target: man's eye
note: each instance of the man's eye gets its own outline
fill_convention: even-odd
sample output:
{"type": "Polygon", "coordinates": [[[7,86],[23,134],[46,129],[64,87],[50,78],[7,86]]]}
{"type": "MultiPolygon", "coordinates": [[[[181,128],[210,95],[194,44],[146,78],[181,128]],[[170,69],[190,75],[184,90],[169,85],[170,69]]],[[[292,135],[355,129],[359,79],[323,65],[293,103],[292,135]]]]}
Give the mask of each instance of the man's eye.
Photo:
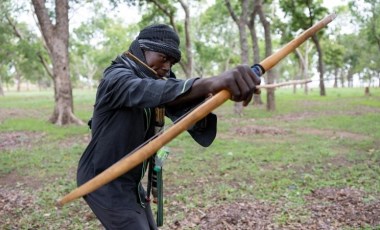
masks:
{"type": "Polygon", "coordinates": [[[167,61],[167,57],[165,56],[161,56],[162,61],[166,62],[167,61]]]}

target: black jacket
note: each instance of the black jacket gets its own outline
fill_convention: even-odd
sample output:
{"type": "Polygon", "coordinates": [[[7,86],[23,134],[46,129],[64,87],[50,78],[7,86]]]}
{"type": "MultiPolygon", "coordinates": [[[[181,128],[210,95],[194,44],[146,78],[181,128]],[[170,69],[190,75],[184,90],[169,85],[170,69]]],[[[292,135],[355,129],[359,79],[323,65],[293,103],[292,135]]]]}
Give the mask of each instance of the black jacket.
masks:
{"type": "MultiPolygon", "coordinates": [[[[80,186],[106,169],[132,151],[154,135],[153,121],[154,117],[154,108],[165,104],[188,91],[196,79],[180,80],[175,78],[173,74],[166,80],[155,79],[144,74],[137,64],[123,55],[116,58],[106,70],[98,88],[91,125],[92,133],[92,138],[80,159],[77,174],[77,184],[80,186]]],[[[117,179],[89,194],[85,198],[107,209],[123,207],[134,209],[139,205],[145,206],[143,196],[137,191],[142,188],[141,181],[146,169],[146,161],[117,179]]],[[[216,118],[215,114],[209,114],[206,118],[199,122],[189,132],[196,141],[204,146],[210,145],[216,136],[216,118]]],[[[195,105],[186,105],[179,109],[166,108],[167,115],[173,119],[178,118],[195,105]]]]}

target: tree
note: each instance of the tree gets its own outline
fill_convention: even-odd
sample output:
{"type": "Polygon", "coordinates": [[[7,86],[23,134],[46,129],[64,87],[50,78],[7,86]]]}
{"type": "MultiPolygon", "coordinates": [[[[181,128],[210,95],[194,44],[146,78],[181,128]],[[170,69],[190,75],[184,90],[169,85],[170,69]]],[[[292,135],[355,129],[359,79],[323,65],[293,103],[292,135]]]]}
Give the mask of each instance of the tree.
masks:
{"type": "Polygon", "coordinates": [[[40,83],[47,79],[46,73],[50,76],[52,76],[52,71],[49,64],[46,60],[46,53],[43,46],[41,39],[35,34],[27,29],[27,26],[23,23],[17,23],[10,15],[6,15],[7,20],[12,29],[13,34],[16,41],[14,45],[15,46],[11,62],[15,70],[15,75],[17,83],[17,91],[20,91],[21,77],[28,81],[36,83],[40,86],[40,83]]]}
{"type": "MultiPolygon", "coordinates": [[[[312,49],[313,48],[309,45],[309,41],[306,41],[305,44],[300,46],[301,47],[296,48],[295,53],[299,63],[299,71],[298,78],[296,75],[294,80],[303,79],[305,80],[309,78],[309,56],[312,49]]],[[[307,96],[308,92],[308,88],[307,84],[305,84],[304,88],[304,92],[307,96]]],[[[294,85],[293,87],[293,91],[295,94],[296,90],[296,85],[294,85]]]]}
{"type": "Polygon", "coordinates": [[[213,76],[230,68],[231,65],[236,65],[240,63],[240,52],[239,52],[237,39],[238,35],[236,27],[230,17],[224,17],[228,13],[227,9],[224,5],[224,1],[216,1],[213,5],[206,9],[198,18],[194,18],[193,25],[197,28],[196,33],[193,34],[194,41],[194,45],[196,52],[194,52],[194,68],[201,77],[205,75],[213,76]]]}
{"type": "Polygon", "coordinates": [[[359,37],[362,43],[357,45],[361,46],[360,52],[364,53],[358,61],[357,64],[358,71],[361,75],[363,80],[368,80],[369,83],[371,83],[373,75],[379,79],[379,87],[380,85],[380,70],[379,57],[378,53],[380,52],[380,30],[379,26],[380,22],[380,0],[359,0],[357,1],[350,1],[349,5],[351,12],[356,18],[359,22],[361,27],[359,37]]]}
{"type": "Polygon", "coordinates": [[[324,61],[326,64],[326,70],[332,72],[334,77],[334,83],[333,87],[336,88],[338,87],[339,71],[343,66],[344,65],[343,61],[344,51],[344,47],[336,42],[329,40],[327,40],[323,42],[323,46],[325,51],[324,61]]]}
{"type": "Polygon", "coordinates": [[[131,25],[127,27],[124,25],[120,18],[112,18],[103,10],[105,6],[101,4],[94,4],[94,16],[88,20],[81,23],[81,25],[73,30],[70,39],[70,57],[72,76],[86,80],[88,88],[96,85],[94,81],[100,79],[104,70],[116,56],[126,51],[138,32],[139,30],[137,25],[131,25]]]}
{"type": "Polygon", "coordinates": [[[1,24],[0,28],[1,32],[0,43],[1,49],[0,56],[2,65],[6,65],[6,68],[2,68],[2,80],[7,76],[8,82],[12,80],[16,82],[17,91],[20,91],[20,86],[22,81],[32,82],[37,84],[47,77],[41,64],[40,63],[41,58],[44,57],[45,53],[41,39],[30,29],[26,23],[18,22],[15,19],[18,15],[26,12],[25,7],[21,4],[15,4],[5,0],[0,3],[0,11],[3,16],[1,20],[1,24]]]}
{"type": "MultiPolygon", "coordinates": [[[[0,96],[4,96],[3,84],[6,78],[8,77],[9,73],[8,68],[8,64],[11,59],[11,57],[13,46],[8,42],[12,39],[12,34],[11,30],[7,25],[4,17],[3,17],[1,18],[0,19],[0,96]]],[[[3,5],[1,5],[1,13],[4,14],[5,9],[4,11],[3,5]]]]}
{"type": "MultiPolygon", "coordinates": [[[[250,1],[246,0],[241,0],[240,12],[236,12],[237,7],[232,6],[231,1],[229,0],[225,0],[225,3],[229,13],[233,20],[236,24],[238,28],[239,32],[239,36],[241,56],[241,63],[244,64],[248,65],[249,63],[248,43],[247,40],[247,32],[246,32],[248,21],[249,9],[250,1]]],[[[235,102],[234,105],[234,110],[235,114],[237,114],[241,116],[242,114],[243,109],[242,102],[235,102]]]]}
{"type": "Polygon", "coordinates": [[[76,124],[83,124],[83,122],[74,115],[72,88],[69,72],[69,55],[68,51],[69,29],[69,20],[68,15],[69,5],[68,0],[55,0],[55,12],[50,12],[46,6],[46,2],[43,0],[32,0],[32,2],[41,32],[47,48],[49,56],[53,66],[53,75],[54,91],[55,105],[53,113],[50,119],[51,122],[58,125],[64,125],[73,123],[76,124]]]}
{"type": "Polygon", "coordinates": [[[358,19],[362,26],[366,36],[370,42],[372,44],[376,45],[378,50],[380,51],[380,30],[379,26],[380,20],[380,0],[360,0],[352,1],[349,2],[350,9],[352,14],[358,19]]]}
{"type": "MultiPolygon", "coordinates": [[[[296,32],[300,29],[306,30],[326,15],[327,11],[326,7],[322,7],[322,0],[310,0],[306,1],[302,0],[280,0],[280,6],[285,13],[290,15],[290,27],[293,32],[296,32]]],[[[320,95],[325,97],[326,93],[324,82],[324,73],[323,52],[320,43],[320,38],[323,33],[319,32],[318,34],[314,34],[311,38],[317,50],[318,56],[318,67],[319,77],[320,95]]]]}
{"type": "MultiPolygon", "coordinates": [[[[250,17],[248,21],[248,27],[250,31],[252,45],[253,55],[253,62],[255,63],[259,63],[261,60],[260,55],[259,42],[256,29],[256,18],[258,11],[258,5],[259,7],[258,1],[255,1],[253,10],[250,15],[250,17]]],[[[256,93],[253,97],[253,104],[256,105],[262,105],[263,103],[261,99],[261,95],[256,95],[256,93]]]]}
{"type": "MultiPolygon", "coordinates": [[[[251,17],[249,21],[248,25],[251,31],[251,33],[253,44],[255,44],[257,40],[254,23],[255,21],[256,15],[258,16],[262,25],[264,29],[265,51],[265,58],[271,55],[273,51],[272,50],[271,26],[270,22],[267,18],[267,16],[264,11],[263,0],[254,0],[254,9],[251,14],[251,17]]],[[[275,100],[275,88],[270,88],[266,90],[267,94],[267,102],[266,107],[268,111],[274,111],[276,107],[275,100]]],[[[267,75],[266,82],[268,84],[273,84],[275,77],[274,70],[272,69],[267,71],[267,75]]],[[[259,51],[257,43],[253,49],[255,54],[258,54],[254,56],[259,56],[259,51]]],[[[254,63],[259,63],[256,59],[254,63]]],[[[256,100],[258,100],[257,98],[256,96],[256,100]]]]}

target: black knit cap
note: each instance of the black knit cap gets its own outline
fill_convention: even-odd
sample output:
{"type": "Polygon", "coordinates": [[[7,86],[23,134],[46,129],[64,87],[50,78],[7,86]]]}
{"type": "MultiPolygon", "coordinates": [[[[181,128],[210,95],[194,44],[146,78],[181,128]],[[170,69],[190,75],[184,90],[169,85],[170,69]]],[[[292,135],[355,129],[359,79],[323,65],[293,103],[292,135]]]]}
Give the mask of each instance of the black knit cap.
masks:
{"type": "Polygon", "coordinates": [[[165,54],[175,59],[176,62],[179,62],[181,58],[181,53],[179,49],[180,40],[178,36],[174,30],[170,26],[163,24],[159,24],[155,25],[151,25],[141,30],[137,38],[141,48],[165,54]]]}

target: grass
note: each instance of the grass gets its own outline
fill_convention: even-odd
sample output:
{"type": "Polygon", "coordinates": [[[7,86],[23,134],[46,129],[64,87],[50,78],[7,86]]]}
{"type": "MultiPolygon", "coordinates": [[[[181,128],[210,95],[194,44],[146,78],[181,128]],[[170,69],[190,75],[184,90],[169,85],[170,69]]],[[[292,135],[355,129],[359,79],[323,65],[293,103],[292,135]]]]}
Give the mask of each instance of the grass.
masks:
{"type": "MultiPolygon", "coordinates": [[[[277,111],[267,112],[264,107],[250,106],[244,109],[244,117],[236,117],[232,111],[233,102],[227,102],[215,111],[218,116],[218,135],[213,144],[208,148],[199,147],[185,132],[168,144],[171,152],[165,164],[165,222],[172,222],[186,218],[187,210],[195,210],[232,202],[239,199],[261,200],[284,206],[283,211],[273,220],[280,224],[292,221],[303,221],[309,217],[305,207],[306,201],[304,197],[314,190],[325,187],[342,188],[348,187],[364,191],[368,202],[380,199],[380,118],[380,89],[376,88],[371,89],[372,96],[366,97],[363,89],[328,89],[326,97],[320,97],[316,90],[307,95],[300,91],[294,94],[288,89],[278,89],[276,93],[277,111]],[[273,127],[285,131],[281,134],[255,133],[237,134],[237,129],[246,127],[273,127]]],[[[88,128],[84,126],[57,127],[46,122],[53,109],[53,97],[51,92],[11,92],[0,98],[0,107],[5,113],[0,115],[0,140],[11,141],[2,137],[14,138],[14,144],[0,149],[0,180],[10,183],[1,185],[0,189],[12,191],[18,189],[5,179],[11,175],[16,176],[22,185],[21,191],[30,199],[30,204],[26,207],[13,210],[0,216],[0,227],[7,229],[99,229],[99,222],[93,217],[89,216],[90,211],[82,200],[76,201],[58,210],[54,206],[55,200],[75,188],[75,172],[78,161],[88,141],[88,128]]],[[[75,113],[84,121],[90,119],[95,91],[74,90],[75,113]]]]}

